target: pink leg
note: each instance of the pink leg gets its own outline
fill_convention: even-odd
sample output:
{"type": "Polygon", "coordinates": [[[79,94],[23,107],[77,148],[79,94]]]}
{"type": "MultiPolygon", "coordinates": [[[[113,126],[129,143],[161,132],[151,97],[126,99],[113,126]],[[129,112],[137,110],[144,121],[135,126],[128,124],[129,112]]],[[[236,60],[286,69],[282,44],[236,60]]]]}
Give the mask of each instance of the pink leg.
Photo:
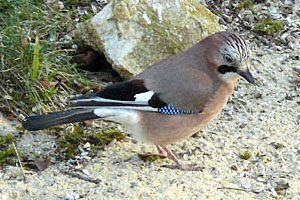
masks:
{"type": "Polygon", "coordinates": [[[143,157],[158,156],[161,158],[167,158],[167,153],[161,146],[157,145],[156,146],[158,150],[158,153],[151,153],[139,154],[139,156],[143,157]]]}
{"type": "Polygon", "coordinates": [[[175,165],[168,165],[164,166],[164,167],[172,169],[180,169],[184,171],[200,171],[204,168],[200,167],[199,167],[188,165],[183,164],[183,162],[179,160],[175,154],[170,150],[166,147],[162,147],[157,145],[157,149],[158,148],[164,149],[162,150],[167,153],[167,158],[171,159],[172,160],[177,164],[175,165]]]}

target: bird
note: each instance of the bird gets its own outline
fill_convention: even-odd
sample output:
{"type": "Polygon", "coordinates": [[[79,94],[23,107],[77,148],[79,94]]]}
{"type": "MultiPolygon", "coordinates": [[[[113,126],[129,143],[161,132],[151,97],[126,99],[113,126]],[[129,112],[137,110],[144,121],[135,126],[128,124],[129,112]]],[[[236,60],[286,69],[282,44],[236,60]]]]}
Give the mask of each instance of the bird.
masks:
{"type": "Polygon", "coordinates": [[[255,80],[250,71],[250,65],[251,51],[246,41],[237,32],[221,31],[213,34],[203,39],[185,51],[165,58],[157,62],[139,74],[127,80],[110,85],[96,93],[84,95],[69,99],[69,108],[57,112],[28,117],[22,124],[25,129],[33,131],[50,128],[59,125],[97,119],[116,122],[121,124],[130,132],[132,137],[140,141],[156,145],[158,153],[147,153],[148,156],[155,155],[173,160],[176,165],[167,165],[168,168],[189,171],[196,171],[202,168],[194,165],[184,164],[173,151],[169,150],[167,146],[182,140],[196,133],[217,116],[222,110],[231,95],[238,80],[242,78],[254,85],[255,80]]]}

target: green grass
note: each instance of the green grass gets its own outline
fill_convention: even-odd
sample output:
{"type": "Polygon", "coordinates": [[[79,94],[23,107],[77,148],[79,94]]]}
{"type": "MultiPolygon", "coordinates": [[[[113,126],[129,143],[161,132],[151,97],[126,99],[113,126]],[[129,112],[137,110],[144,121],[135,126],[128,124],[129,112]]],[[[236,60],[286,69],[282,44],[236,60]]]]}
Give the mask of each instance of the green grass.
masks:
{"type": "MultiPolygon", "coordinates": [[[[46,112],[59,110],[64,107],[66,97],[73,95],[80,94],[80,89],[93,88],[97,88],[100,83],[95,80],[88,80],[88,72],[81,71],[77,69],[77,64],[73,62],[73,57],[77,56],[75,50],[71,47],[77,42],[65,36],[75,28],[75,18],[84,21],[92,16],[91,11],[86,15],[78,15],[77,10],[79,6],[89,6],[91,1],[87,0],[83,1],[71,0],[63,1],[65,9],[58,11],[51,8],[39,0],[0,0],[0,106],[6,106],[13,115],[18,119],[21,113],[25,116],[38,114],[46,112]]],[[[73,132],[65,133],[62,128],[53,129],[57,134],[57,139],[59,146],[62,151],[58,153],[58,157],[73,158],[78,152],[78,145],[84,144],[89,141],[92,145],[92,150],[96,150],[104,146],[114,139],[120,140],[124,137],[121,133],[112,129],[105,129],[89,135],[76,125],[73,132]]],[[[6,137],[0,139],[0,163],[11,163],[11,157],[16,158],[14,150],[6,137]]]]}
{"type": "Polygon", "coordinates": [[[53,10],[41,1],[33,0],[29,1],[25,0],[2,0],[0,4],[0,97],[0,105],[6,105],[14,114],[17,118],[19,113],[26,115],[31,112],[31,108],[35,106],[40,108],[40,112],[52,111],[63,106],[59,102],[63,102],[62,96],[67,96],[71,94],[76,94],[76,87],[72,80],[76,80],[83,85],[92,85],[94,84],[86,80],[86,72],[78,72],[76,65],[71,63],[72,56],[76,50],[70,48],[73,44],[72,40],[66,39],[67,32],[73,29],[74,25],[73,21],[70,17],[74,11],[66,12],[53,10]]]}

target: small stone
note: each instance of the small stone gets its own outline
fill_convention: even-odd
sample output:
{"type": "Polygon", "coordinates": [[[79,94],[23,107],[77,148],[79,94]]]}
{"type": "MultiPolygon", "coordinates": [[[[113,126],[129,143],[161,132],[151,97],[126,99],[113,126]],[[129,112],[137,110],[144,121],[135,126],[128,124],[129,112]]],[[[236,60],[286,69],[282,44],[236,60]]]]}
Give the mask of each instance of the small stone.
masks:
{"type": "Polygon", "coordinates": [[[276,192],[275,188],[271,188],[270,190],[273,196],[277,196],[277,192],[276,192]]]}
{"type": "Polygon", "coordinates": [[[80,164],[78,165],[77,166],[76,164],[75,169],[77,169],[77,170],[82,168],[82,165],[80,164]]]}
{"type": "Polygon", "coordinates": [[[226,22],[231,23],[233,20],[232,16],[230,15],[223,14],[224,15],[222,15],[224,19],[225,17],[226,22]]]}
{"type": "Polygon", "coordinates": [[[289,42],[288,45],[291,49],[294,49],[294,45],[293,42],[289,42]]]}
{"type": "Polygon", "coordinates": [[[83,146],[84,149],[86,149],[91,147],[91,144],[88,142],[84,144],[86,145],[83,146]]]}
{"type": "Polygon", "coordinates": [[[131,183],[130,184],[130,188],[134,188],[138,186],[137,183],[133,182],[131,183]]]}
{"type": "Polygon", "coordinates": [[[265,117],[263,116],[259,116],[258,120],[259,119],[261,121],[263,121],[265,117]]]}
{"type": "Polygon", "coordinates": [[[90,176],[91,176],[88,170],[86,169],[82,169],[82,171],[85,175],[90,176]]]}
{"type": "Polygon", "coordinates": [[[115,191],[115,189],[111,187],[110,186],[107,190],[107,192],[111,193],[115,191]]]}
{"type": "Polygon", "coordinates": [[[262,93],[258,93],[256,94],[255,95],[256,100],[257,99],[261,99],[262,97],[262,93]]]}
{"type": "Polygon", "coordinates": [[[91,6],[93,13],[93,14],[97,14],[97,8],[93,5],[91,5],[91,6]]]}
{"type": "Polygon", "coordinates": [[[250,189],[252,185],[248,183],[246,184],[242,184],[241,186],[245,189],[250,189]]]}
{"type": "Polygon", "coordinates": [[[72,132],[74,128],[71,124],[70,126],[67,126],[64,130],[64,132],[72,132]]]}
{"type": "Polygon", "coordinates": [[[186,154],[184,154],[183,157],[184,160],[188,160],[188,157],[190,157],[186,154]]]}
{"type": "Polygon", "coordinates": [[[75,155],[75,159],[80,160],[82,159],[82,157],[77,155],[76,157],[75,155]]]}
{"type": "Polygon", "coordinates": [[[281,46],[277,46],[276,44],[275,48],[280,51],[281,49],[282,51],[282,47],[281,46]]]}
{"type": "Polygon", "coordinates": [[[259,182],[266,182],[266,180],[264,178],[260,177],[259,176],[256,180],[259,182]]]}
{"type": "Polygon", "coordinates": [[[229,23],[233,22],[232,21],[232,16],[230,16],[225,20],[229,23]]]}
{"type": "Polygon", "coordinates": [[[253,23],[254,21],[254,16],[252,15],[245,15],[244,19],[248,22],[253,23]]]}
{"type": "Polygon", "coordinates": [[[81,156],[87,156],[88,154],[88,152],[83,152],[82,151],[81,156]]]}
{"type": "Polygon", "coordinates": [[[91,157],[87,156],[82,157],[87,160],[91,160],[91,157]]]}
{"type": "Polygon", "coordinates": [[[232,165],[230,168],[235,171],[239,170],[237,169],[239,168],[235,165],[232,165]]]}
{"type": "Polygon", "coordinates": [[[262,43],[266,45],[268,45],[270,43],[268,39],[264,38],[261,38],[262,43]]]}
{"type": "Polygon", "coordinates": [[[64,197],[65,200],[75,200],[80,198],[80,195],[72,191],[72,192],[66,194],[64,197]]]}
{"type": "Polygon", "coordinates": [[[257,188],[253,188],[253,192],[258,193],[262,192],[264,189],[265,188],[259,187],[255,187],[257,188]]]}

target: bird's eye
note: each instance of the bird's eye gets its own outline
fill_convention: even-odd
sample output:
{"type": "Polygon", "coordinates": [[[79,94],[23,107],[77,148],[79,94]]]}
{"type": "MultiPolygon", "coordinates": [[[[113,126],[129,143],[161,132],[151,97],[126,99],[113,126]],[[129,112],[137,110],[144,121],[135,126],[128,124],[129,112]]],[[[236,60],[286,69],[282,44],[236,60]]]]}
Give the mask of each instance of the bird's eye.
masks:
{"type": "Polygon", "coordinates": [[[231,57],[229,55],[225,55],[225,59],[228,63],[232,63],[233,62],[231,57]]]}

